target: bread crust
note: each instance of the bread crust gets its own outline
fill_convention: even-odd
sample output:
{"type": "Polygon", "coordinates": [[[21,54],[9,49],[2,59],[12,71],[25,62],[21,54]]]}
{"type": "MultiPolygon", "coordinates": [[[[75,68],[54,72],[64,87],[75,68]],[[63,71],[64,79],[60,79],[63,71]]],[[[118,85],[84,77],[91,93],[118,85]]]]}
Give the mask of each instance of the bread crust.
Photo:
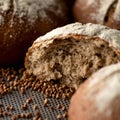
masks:
{"type": "Polygon", "coordinates": [[[74,20],[77,21],[78,21],[85,24],[85,23],[89,23],[89,22],[91,23],[102,24],[118,30],[120,29],[120,1],[114,0],[83,0],[85,1],[81,0],[76,0],[73,7],[73,12],[74,20]]]}
{"type": "Polygon", "coordinates": [[[112,65],[103,68],[96,72],[97,73],[92,74],[92,76],[82,84],[81,84],[79,88],[73,96],[70,102],[69,113],[68,111],[69,119],[70,120],[81,120],[79,119],[86,120],[119,120],[120,118],[119,114],[120,106],[119,102],[120,98],[120,76],[120,63],[112,65]]]}
{"type": "Polygon", "coordinates": [[[65,2],[61,0],[49,0],[51,1],[45,0],[1,0],[0,3],[0,59],[0,65],[7,65],[14,64],[14,65],[22,62],[23,64],[25,53],[28,48],[36,38],[55,28],[59,26],[65,25],[69,21],[68,18],[68,10],[65,2]]]}

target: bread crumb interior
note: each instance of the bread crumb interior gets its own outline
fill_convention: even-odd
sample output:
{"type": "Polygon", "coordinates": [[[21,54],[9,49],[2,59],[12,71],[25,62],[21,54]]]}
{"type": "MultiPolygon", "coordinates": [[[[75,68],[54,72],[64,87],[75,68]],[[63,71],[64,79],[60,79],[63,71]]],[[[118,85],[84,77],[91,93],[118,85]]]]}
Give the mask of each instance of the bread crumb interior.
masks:
{"type": "Polygon", "coordinates": [[[47,80],[58,80],[63,83],[76,88],[78,87],[80,83],[81,83],[86,79],[93,73],[104,66],[111,65],[109,64],[117,63],[120,59],[120,58],[117,54],[113,49],[112,47],[109,47],[109,44],[103,40],[99,38],[94,38],[81,36],[80,38],[75,37],[71,37],[60,39],[59,38],[54,40],[47,48],[45,47],[37,47],[32,54],[32,55],[29,56],[29,60],[32,61],[30,66],[35,75],[40,79],[47,80]]]}

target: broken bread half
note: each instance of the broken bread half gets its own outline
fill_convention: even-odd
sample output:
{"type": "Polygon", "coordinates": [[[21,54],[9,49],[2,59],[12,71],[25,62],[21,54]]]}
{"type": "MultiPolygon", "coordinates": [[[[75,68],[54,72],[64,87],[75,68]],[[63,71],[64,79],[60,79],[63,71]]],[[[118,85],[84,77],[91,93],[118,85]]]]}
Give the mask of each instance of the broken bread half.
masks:
{"type": "Polygon", "coordinates": [[[86,24],[77,23],[73,23],[53,30],[45,35],[38,38],[28,50],[26,54],[25,61],[25,67],[28,73],[31,73],[36,76],[36,77],[45,81],[56,80],[71,87],[78,88],[79,84],[89,77],[90,75],[96,71],[104,66],[106,66],[114,63],[118,63],[120,60],[120,31],[108,28],[108,27],[100,25],[90,23],[86,24]]]}

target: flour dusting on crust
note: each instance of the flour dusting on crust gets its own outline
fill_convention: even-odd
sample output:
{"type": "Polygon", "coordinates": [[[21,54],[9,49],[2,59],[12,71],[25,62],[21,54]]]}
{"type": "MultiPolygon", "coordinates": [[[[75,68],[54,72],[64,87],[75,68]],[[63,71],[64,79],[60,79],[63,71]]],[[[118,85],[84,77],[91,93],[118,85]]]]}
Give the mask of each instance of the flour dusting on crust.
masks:
{"type": "Polygon", "coordinates": [[[4,23],[4,18],[1,14],[0,16],[0,25],[1,27],[4,23]]]}
{"type": "Polygon", "coordinates": [[[120,21],[120,0],[118,0],[118,1],[115,12],[114,17],[114,18],[116,21],[120,21]]]}
{"type": "Polygon", "coordinates": [[[11,3],[10,0],[0,0],[0,12],[5,12],[9,10],[10,8],[11,3]]]}
{"type": "MultiPolygon", "coordinates": [[[[63,7],[60,3],[60,0],[0,0],[0,13],[6,14],[4,13],[11,9],[11,4],[13,4],[13,12],[12,17],[13,19],[15,15],[17,17],[19,18],[21,23],[24,21],[23,18],[27,18],[28,22],[32,25],[39,17],[41,21],[42,20],[48,19],[46,20],[48,21],[54,21],[48,16],[50,15],[46,12],[48,11],[52,14],[54,14],[60,16],[64,16],[64,12],[63,7]]],[[[3,23],[3,19],[1,16],[0,18],[0,22],[2,21],[3,23]]],[[[12,19],[11,21],[13,21],[12,19]]]]}
{"type": "MultiPolygon", "coordinates": [[[[116,0],[99,0],[100,3],[96,4],[96,3],[97,2],[93,3],[94,7],[96,10],[95,13],[93,13],[90,15],[92,19],[97,21],[98,23],[103,24],[104,23],[104,19],[108,11],[108,10],[110,7],[115,1],[116,0]],[[95,8],[97,7],[98,9],[95,8]],[[95,4],[96,5],[94,5],[94,4],[95,4]]],[[[94,1],[95,1],[96,0],[94,0],[94,1]]]]}
{"type": "Polygon", "coordinates": [[[10,11],[10,7],[11,3],[10,0],[0,0],[0,26],[2,26],[3,25],[5,20],[4,19],[3,15],[1,14],[5,14],[9,9],[10,11]]]}
{"type": "Polygon", "coordinates": [[[89,96],[95,96],[93,97],[95,98],[91,97],[92,100],[93,98],[96,104],[97,108],[99,111],[100,112],[105,113],[108,115],[111,115],[112,113],[112,109],[110,108],[116,98],[120,96],[120,63],[116,64],[114,64],[103,68],[101,69],[97,72],[92,75],[90,79],[93,81],[88,83],[88,88],[90,92],[89,96]],[[94,94],[97,89],[97,94],[95,95],[91,95],[94,94]],[[107,112],[106,111],[106,109],[110,109],[107,112]],[[98,92],[98,90],[100,87],[101,89],[98,92]],[[94,87],[97,86],[98,86],[99,84],[99,87],[94,87]],[[96,88],[94,89],[91,88],[96,88]]]}
{"type": "Polygon", "coordinates": [[[18,18],[21,18],[25,16],[27,16],[29,22],[34,23],[35,20],[38,19],[39,16],[41,19],[42,20],[46,19],[49,20],[51,20],[50,18],[48,19],[48,15],[48,14],[45,12],[49,10],[50,11],[56,14],[57,14],[61,15],[62,13],[62,8],[60,4],[59,6],[59,1],[57,0],[14,0],[14,14],[18,16],[20,17],[18,18]],[[55,7],[57,7],[59,8],[56,8],[56,12],[55,10],[55,7]]]}
{"type": "Polygon", "coordinates": [[[63,27],[57,28],[49,32],[45,35],[38,38],[34,43],[34,44],[42,40],[45,40],[52,39],[59,36],[59,37],[63,37],[67,35],[74,34],[90,36],[94,37],[98,37],[102,39],[107,40],[108,43],[109,41],[109,44],[116,48],[120,50],[120,31],[108,28],[108,27],[102,25],[92,24],[93,23],[83,24],[83,25],[80,23],[74,23],[67,25],[63,27]]]}

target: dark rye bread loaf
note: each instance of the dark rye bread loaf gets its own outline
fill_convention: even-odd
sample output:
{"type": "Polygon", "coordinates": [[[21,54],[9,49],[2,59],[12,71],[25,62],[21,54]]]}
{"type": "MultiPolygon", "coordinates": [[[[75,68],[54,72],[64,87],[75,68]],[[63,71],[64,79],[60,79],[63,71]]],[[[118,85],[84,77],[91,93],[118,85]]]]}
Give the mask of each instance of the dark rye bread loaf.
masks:
{"type": "Polygon", "coordinates": [[[73,8],[73,14],[75,21],[78,21],[82,23],[90,23],[88,22],[92,23],[103,24],[112,28],[119,29],[120,31],[120,0],[76,0],[73,8]]]}
{"type": "Polygon", "coordinates": [[[83,25],[79,23],[73,23],[60,28],[58,28],[37,39],[30,48],[29,48],[25,58],[25,66],[28,72],[32,73],[40,79],[49,81],[50,80],[57,80],[63,83],[73,87],[77,88],[79,84],[87,78],[94,72],[104,66],[119,62],[120,60],[120,31],[114,30],[115,29],[110,29],[104,26],[88,23],[90,24],[85,24],[83,25]]]}
{"type": "Polygon", "coordinates": [[[87,80],[82,84],[81,84],[79,88],[73,96],[70,102],[68,117],[69,115],[69,120],[120,120],[120,80],[120,63],[112,65],[108,66],[107,66],[101,69],[95,73],[87,80]]]}
{"type": "Polygon", "coordinates": [[[64,0],[0,0],[0,65],[16,64],[22,61],[24,61],[24,56],[29,46],[31,46],[33,41],[38,37],[55,28],[59,26],[62,26],[68,23],[68,11],[67,6],[64,0]]]}

